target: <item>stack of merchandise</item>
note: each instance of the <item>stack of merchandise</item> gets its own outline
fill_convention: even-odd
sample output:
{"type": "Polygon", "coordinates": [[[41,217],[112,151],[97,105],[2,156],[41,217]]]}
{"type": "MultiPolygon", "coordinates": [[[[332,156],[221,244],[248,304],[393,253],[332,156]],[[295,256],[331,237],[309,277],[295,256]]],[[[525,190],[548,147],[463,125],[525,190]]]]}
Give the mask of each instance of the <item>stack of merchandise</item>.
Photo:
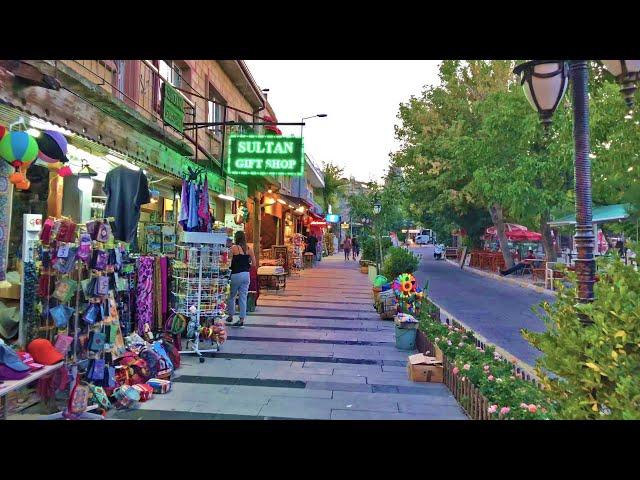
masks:
{"type": "MultiPolygon", "coordinates": [[[[124,339],[120,311],[126,314],[124,331],[131,332],[131,304],[124,299],[130,296],[134,265],[124,244],[115,241],[109,221],[102,219],[89,221],[85,226],[74,225],[70,220],[49,218],[44,222],[37,264],[40,270],[39,293],[42,321],[47,324],[39,333],[49,334],[50,317],[53,321],[55,348],[47,338],[37,338],[29,344],[28,351],[36,362],[47,364],[38,358],[44,358],[47,362],[67,360],[67,365],[78,373],[72,386],[68,408],[77,413],[88,400],[98,403],[104,411],[112,407],[128,408],[138,401],[145,401],[152,397],[153,388],[145,383],[155,378],[167,381],[171,378],[175,364],[179,365],[179,355],[171,340],[154,340],[152,333],[145,330],[146,340],[134,333],[124,339]]],[[[152,305],[142,305],[138,296],[138,310],[150,310],[152,305]]]]}

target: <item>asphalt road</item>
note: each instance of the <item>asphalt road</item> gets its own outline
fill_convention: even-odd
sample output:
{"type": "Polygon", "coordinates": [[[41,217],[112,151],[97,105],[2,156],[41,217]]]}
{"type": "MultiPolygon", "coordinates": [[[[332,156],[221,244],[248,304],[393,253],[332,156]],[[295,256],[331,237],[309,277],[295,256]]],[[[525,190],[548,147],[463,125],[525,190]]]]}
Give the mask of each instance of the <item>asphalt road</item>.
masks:
{"type": "Polygon", "coordinates": [[[524,328],[534,331],[543,331],[545,327],[542,321],[531,309],[545,300],[553,302],[553,298],[529,289],[494,280],[465,271],[445,261],[437,261],[433,259],[433,245],[414,249],[415,253],[423,253],[423,259],[418,270],[415,274],[422,286],[427,279],[429,283],[429,296],[444,309],[491,342],[503,348],[518,358],[532,366],[541,353],[527,342],[520,334],[520,329],[524,328]]]}

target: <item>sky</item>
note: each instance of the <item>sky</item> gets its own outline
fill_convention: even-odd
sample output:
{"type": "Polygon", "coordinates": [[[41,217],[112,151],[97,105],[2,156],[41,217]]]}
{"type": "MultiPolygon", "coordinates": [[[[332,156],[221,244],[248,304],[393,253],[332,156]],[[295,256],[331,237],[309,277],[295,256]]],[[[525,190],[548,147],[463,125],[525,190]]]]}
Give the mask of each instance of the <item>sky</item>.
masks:
{"type": "MultiPolygon", "coordinates": [[[[407,102],[412,95],[419,96],[425,86],[438,84],[437,69],[440,61],[434,60],[401,61],[329,60],[245,60],[260,89],[269,88],[268,99],[280,122],[299,122],[302,118],[326,112],[327,117],[306,119],[303,133],[306,152],[319,167],[324,162],[332,162],[344,168],[346,175],[364,181],[380,179],[389,168],[389,152],[396,151],[400,144],[395,140],[394,127],[398,122],[397,115],[400,103],[407,102]]],[[[284,135],[300,135],[300,126],[279,126],[284,135]]]]}

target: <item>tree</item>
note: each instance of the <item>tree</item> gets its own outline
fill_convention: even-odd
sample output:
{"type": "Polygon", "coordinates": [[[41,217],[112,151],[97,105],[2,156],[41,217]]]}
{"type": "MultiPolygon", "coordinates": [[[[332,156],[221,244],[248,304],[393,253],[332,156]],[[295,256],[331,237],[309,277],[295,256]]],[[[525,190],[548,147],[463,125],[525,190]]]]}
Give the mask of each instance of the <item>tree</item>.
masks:
{"type": "Polygon", "coordinates": [[[337,205],[339,189],[346,184],[347,180],[343,178],[344,169],[330,162],[327,163],[323,162],[324,186],[321,191],[324,209],[327,213],[330,205],[335,206],[337,205]]]}

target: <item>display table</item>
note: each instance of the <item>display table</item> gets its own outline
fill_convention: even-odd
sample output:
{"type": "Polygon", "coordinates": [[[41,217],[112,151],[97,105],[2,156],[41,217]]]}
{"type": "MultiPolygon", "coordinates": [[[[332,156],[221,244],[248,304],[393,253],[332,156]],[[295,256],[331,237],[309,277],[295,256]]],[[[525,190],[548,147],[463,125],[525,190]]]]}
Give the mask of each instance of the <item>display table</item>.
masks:
{"type": "MultiPolygon", "coordinates": [[[[49,374],[62,367],[65,363],[61,362],[60,363],[42,368],[42,369],[35,371],[25,378],[20,380],[3,381],[0,384],[0,397],[4,397],[9,393],[24,387],[33,382],[49,374]]],[[[3,419],[8,418],[8,401],[5,397],[4,402],[4,414],[3,419]]]]}
{"type": "Polygon", "coordinates": [[[274,290],[277,292],[286,289],[286,273],[276,274],[264,274],[258,273],[258,278],[260,289],[264,288],[266,290],[274,290]]]}

